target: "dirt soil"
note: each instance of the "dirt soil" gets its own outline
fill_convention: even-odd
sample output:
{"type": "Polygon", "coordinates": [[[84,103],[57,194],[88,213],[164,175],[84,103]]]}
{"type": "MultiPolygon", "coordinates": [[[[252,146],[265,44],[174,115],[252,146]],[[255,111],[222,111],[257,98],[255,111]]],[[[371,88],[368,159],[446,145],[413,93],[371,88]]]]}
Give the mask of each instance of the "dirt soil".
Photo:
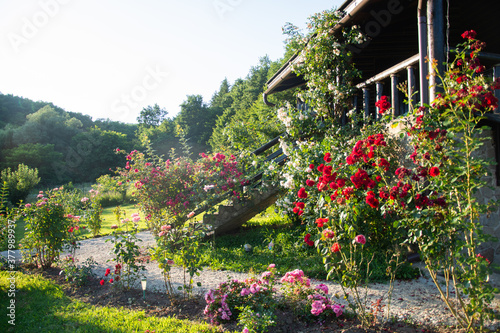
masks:
{"type": "MultiPolygon", "coordinates": [[[[101,287],[98,279],[92,279],[84,287],[76,287],[65,281],[64,277],[59,275],[60,269],[52,268],[45,271],[31,271],[31,273],[39,273],[61,286],[67,296],[94,305],[113,307],[122,307],[134,310],[143,310],[148,316],[165,317],[172,317],[191,320],[198,322],[207,322],[203,312],[206,304],[203,298],[184,299],[180,297],[169,299],[165,293],[146,292],[146,301],[143,300],[143,292],[139,290],[118,290],[108,283],[101,287]]],[[[430,332],[441,333],[448,332],[461,333],[465,330],[451,327],[435,327],[418,325],[402,322],[396,322],[387,324],[374,323],[370,328],[362,328],[359,322],[355,319],[342,317],[321,321],[306,322],[296,317],[290,309],[278,309],[276,326],[270,328],[268,332],[282,333],[287,332],[299,333],[314,332],[349,332],[353,333],[364,332],[401,332],[406,333],[421,332],[430,332]]],[[[234,322],[220,326],[220,332],[242,331],[234,322]]]]}

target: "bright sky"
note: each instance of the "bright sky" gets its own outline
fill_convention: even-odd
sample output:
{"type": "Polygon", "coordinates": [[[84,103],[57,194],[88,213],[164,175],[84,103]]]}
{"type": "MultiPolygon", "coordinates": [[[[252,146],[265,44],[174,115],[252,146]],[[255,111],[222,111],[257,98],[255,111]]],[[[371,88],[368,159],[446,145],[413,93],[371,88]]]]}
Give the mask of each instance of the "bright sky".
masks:
{"type": "Polygon", "coordinates": [[[91,115],[93,119],[104,118],[134,123],[142,108],[156,103],[168,111],[170,117],[178,113],[186,95],[201,94],[207,103],[225,77],[232,83],[238,78],[244,78],[252,66],[258,65],[259,58],[267,54],[273,61],[283,56],[284,50],[282,27],[288,21],[304,29],[309,16],[320,11],[340,6],[345,0],[120,0],[0,0],[0,92],[53,103],[66,110],[91,115]]]}

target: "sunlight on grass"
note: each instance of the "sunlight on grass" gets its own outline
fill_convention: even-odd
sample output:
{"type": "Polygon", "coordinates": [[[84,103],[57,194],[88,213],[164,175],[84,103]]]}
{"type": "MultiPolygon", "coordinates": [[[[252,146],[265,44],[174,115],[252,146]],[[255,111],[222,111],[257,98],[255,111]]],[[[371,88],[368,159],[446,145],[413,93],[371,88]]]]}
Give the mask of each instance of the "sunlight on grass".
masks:
{"type": "MultiPolygon", "coordinates": [[[[167,318],[147,317],[144,311],[136,311],[99,306],[93,306],[65,296],[61,288],[52,282],[38,275],[27,275],[17,272],[15,276],[16,289],[15,300],[16,310],[15,326],[8,324],[6,320],[0,321],[0,332],[143,332],[147,330],[156,330],[156,332],[218,332],[217,328],[204,323],[197,323],[192,321],[167,318]]],[[[7,304],[11,301],[8,295],[9,283],[8,279],[10,272],[0,272],[0,287],[1,293],[0,298],[1,304],[7,304]]]]}
{"type": "MultiPolygon", "coordinates": [[[[114,211],[117,207],[107,207],[109,208],[104,208],[101,216],[102,220],[102,225],[100,235],[106,235],[111,234],[112,231],[111,226],[114,224],[120,225],[120,222],[116,220],[115,216],[114,211]]],[[[140,230],[146,230],[147,226],[144,214],[141,213],[138,206],[134,204],[129,204],[131,205],[126,205],[120,206],[121,210],[125,212],[125,218],[130,218],[133,213],[140,213],[141,219],[138,224],[140,230]]]]}

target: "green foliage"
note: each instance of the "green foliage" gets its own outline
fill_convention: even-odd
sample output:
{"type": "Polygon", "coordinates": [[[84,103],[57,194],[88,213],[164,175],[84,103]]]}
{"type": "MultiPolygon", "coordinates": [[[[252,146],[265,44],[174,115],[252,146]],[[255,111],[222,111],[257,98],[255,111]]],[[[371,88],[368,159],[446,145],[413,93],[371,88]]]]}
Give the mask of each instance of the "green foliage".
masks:
{"type": "Polygon", "coordinates": [[[212,111],[204,101],[202,95],[188,95],[186,100],[180,105],[181,110],[175,119],[175,124],[181,127],[185,134],[186,138],[190,140],[190,144],[193,148],[194,153],[197,155],[208,150],[207,142],[211,135],[215,121],[215,117],[212,113],[212,111]]]}
{"type": "Polygon", "coordinates": [[[0,189],[0,251],[8,250],[12,250],[17,247],[16,242],[17,238],[16,231],[17,224],[15,221],[17,217],[17,210],[10,207],[8,200],[8,189],[7,184],[5,181],[0,189]]]}
{"type": "MultiPolygon", "coordinates": [[[[91,305],[65,296],[63,288],[40,275],[16,273],[16,300],[24,300],[16,303],[16,327],[9,325],[7,319],[0,321],[0,331],[5,332],[51,332],[55,331],[67,333],[80,332],[84,333],[99,332],[139,332],[154,331],[158,332],[207,333],[217,333],[219,329],[208,324],[172,318],[149,316],[143,311],[134,311],[123,308],[108,307],[91,305]],[[17,315],[21,313],[25,315],[17,315]]],[[[9,277],[11,277],[9,272],[0,271],[0,290],[8,290],[10,285],[9,277]]],[[[7,292],[1,292],[0,297],[0,303],[7,305],[10,299],[7,292]]]]}
{"type": "Polygon", "coordinates": [[[64,154],[54,151],[54,144],[26,143],[4,151],[5,162],[3,163],[5,167],[15,168],[20,164],[24,164],[32,168],[36,168],[39,172],[39,176],[44,183],[49,183],[57,181],[57,178],[54,174],[54,170],[51,163],[62,160],[64,154]]]}
{"type": "Polygon", "coordinates": [[[159,107],[156,103],[153,107],[149,106],[142,109],[139,116],[137,120],[139,124],[147,127],[156,126],[160,125],[166,116],[167,115],[167,111],[159,107]]]}
{"type": "Polygon", "coordinates": [[[26,225],[26,232],[24,237],[21,242],[24,258],[28,263],[32,263],[45,269],[50,267],[58,258],[70,234],[70,228],[72,223],[69,218],[65,217],[64,198],[60,191],[53,190],[43,194],[43,192],[39,194],[39,199],[36,204],[26,204],[24,210],[26,225]]]}
{"type": "Polygon", "coordinates": [[[2,170],[1,175],[2,184],[6,184],[9,199],[12,204],[16,205],[20,202],[25,200],[30,191],[40,182],[40,178],[38,176],[38,169],[32,169],[27,166],[23,164],[19,164],[16,170],[13,171],[9,168],[2,170]]]}
{"type": "Polygon", "coordinates": [[[276,325],[276,315],[269,310],[259,311],[258,312],[253,309],[248,305],[244,306],[236,307],[240,312],[238,319],[240,325],[247,329],[247,333],[254,333],[263,332],[267,331],[267,328],[276,325]]]}
{"type": "Polygon", "coordinates": [[[113,243],[113,250],[114,258],[111,260],[116,263],[117,271],[120,272],[123,268],[123,272],[116,274],[121,277],[115,280],[117,285],[129,289],[135,286],[140,277],[140,273],[145,270],[145,266],[138,262],[137,259],[141,253],[137,243],[141,241],[137,236],[138,223],[140,219],[139,214],[135,213],[131,216],[131,220],[125,217],[119,206],[115,210],[116,221],[122,227],[118,227],[118,224],[113,227],[112,238],[105,240],[113,243]]]}
{"type": "Polygon", "coordinates": [[[311,28],[306,36],[299,33],[298,29],[289,25],[283,31],[289,34],[289,45],[298,51],[303,60],[292,70],[299,75],[303,75],[309,89],[300,92],[296,95],[316,111],[321,116],[340,119],[342,108],[347,107],[351,95],[356,91],[352,81],[360,75],[351,60],[352,54],[348,47],[352,44],[360,44],[364,42],[364,36],[356,26],[346,26],[341,29],[340,33],[334,34],[330,31],[344,15],[338,11],[329,10],[311,16],[309,24],[311,28]]]}
{"type": "MultiPolygon", "coordinates": [[[[382,249],[387,259],[387,275],[393,280],[402,260],[405,246],[417,244],[429,271],[444,301],[461,326],[471,331],[482,330],[485,321],[492,313],[486,310],[493,297],[493,288],[487,283],[489,262],[479,254],[479,246],[490,239],[483,232],[479,218],[491,210],[493,205],[480,203],[474,194],[487,183],[482,179],[487,173],[489,164],[479,153],[486,138],[479,124],[485,113],[496,108],[498,102],[493,91],[500,88],[500,82],[489,84],[482,74],[484,67],[479,63],[478,55],[484,44],[475,39],[475,32],[471,31],[463,34],[466,41],[457,48],[461,51],[447,72],[440,77],[443,90],[431,104],[414,110],[414,115],[401,120],[404,133],[400,136],[392,135],[387,128],[399,126],[386,111],[390,108],[387,96],[383,96],[376,104],[382,115],[380,121],[358,128],[356,114],[351,113],[351,122],[346,128],[332,133],[327,130],[321,141],[320,123],[309,122],[300,127],[306,118],[300,110],[281,109],[278,114],[292,136],[288,143],[281,144],[290,159],[284,169],[282,184],[294,195],[284,198],[282,206],[287,212],[291,210],[310,226],[304,242],[319,249],[330,275],[337,275],[343,288],[353,290],[351,306],[366,326],[369,322],[363,299],[367,296],[357,292],[362,281],[368,281],[376,250],[382,249]],[[443,271],[447,282],[444,288],[437,282],[437,271],[443,271]],[[404,152],[394,147],[407,147],[414,152],[405,160],[404,152]],[[449,298],[451,288],[462,290],[454,295],[456,303],[449,298]],[[297,149],[290,149],[292,142],[297,144],[297,149]],[[312,135],[314,140],[303,138],[312,135]],[[467,303],[461,295],[467,295],[467,303]]],[[[341,37],[326,33],[338,21],[337,12],[318,14],[312,18],[314,30],[301,52],[304,62],[295,70],[308,80],[309,91],[298,94],[323,117],[339,118],[339,113],[331,105],[345,106],[353,87],[348,84],[357,73],[350,62],[348,52],[342,52],[348,44],[359,38],[355,29],[343,29],[341,37]],[[342,80],[332,80],[338,68],[343,72],[342,80]]]]}
{"type": "MultiPolygon", "coordinates": [[[[282,59],[272,63],[269,58],[265,57],[260,59],[259,65],[253,67],[245,80],[239,79],[229,89],[226,80],[222,82],[220,90],[213,98],[211,106],[218,108],[218,117],[211,137],[209,142],[213,150],[230,153],[238,154],[243,150],[250,151],[259,147],[282,132],[283,128],[276,120],[272,109],[263,104],[261,95],[264,90],[266,81],[282,63],[282,59]]],[[[285,98],[293,98],[290,93],[281,94],[275,102],[285,98]]]]}
{"type": "Polygon", "coordinates": [[[90,198],[84,196],[81,200],[83,206],[81,210],[83,214],[83,222],[87,224],[93,235],[95,238],[99,233],[102,226],[102,220],[101,216],[102,212],[102,209],[100,201],[100,197],[95,191],[91,190],[92,194],[90,198]]]}
{"type": "Polygon", "coordinates": [[[129,184],[118,181],[110,175],[106,174],[101,176],[96,180],[96,184],[92,185],[92,187],[95,191],[99,197],[99,200],[102,207],[110,207],[119,206],[130,202],[130,196],[127,195],[128,185],[129,184]]]}
{"type": "Polygon", "coordinates": [[[254,102],[251,107],[242,112],[238,112],[228,120],[220,117],[218,121],[220,133],[213,133],[212,140],[215,149],[215,141],[219,140],[221,146],[223,146],[226,150],[234,153],[244,151],[251,151],[258,148],[283,132],[285,128],[276,120],[275,111],[267,106],[261,100],[254,102]]]}
{"type": "Polygon", "coordinates": [[[205,224],[194,222],[188,222],[183,226],[175,226],[165,225],[161,226],[160,231],[155,237],[157,246],[151,250],[152,259],[157,261],[164,276],[166,290],[170,295],[174,295],[174,291],[172,285],[170,275],[171,266],[174,262],[183,267],[184,271],[184,281],[183,286],[178,288],[189,297],[191,297],[195,275],[199,276],[202,269],[201,246],[209,228],[205,224]],[[188,281],[186,281],[186,272],[189,274],[188,281]]]}
{"type": "Polygon", "coordinates": [[[87,258],[80,266],[77,265],[73,256],[68,255],[68,256],[64,258],[59,261],[58,267],[62,269],[60,274],[64,274],[64,279],[74,286],[79,287],[87,285],[91,279],[95,277],[95,275],[92,270],[97,264],[92,257],[87,258]]]}
{"type": "Polygon", "coordinates": [[[134,142],[124,134],[112,131],[105,130],[95,127],[86,132],[78,134],[72,137],[71,141],[71,146],[75,154],[73,160],[62,168],[61,172],[66,173],[78,182],[94,182],[99,176],[110,173],[110,169],[119,165],[123,161],[114,153],[117,148],[128,150],[133,146],[134,142]]]}

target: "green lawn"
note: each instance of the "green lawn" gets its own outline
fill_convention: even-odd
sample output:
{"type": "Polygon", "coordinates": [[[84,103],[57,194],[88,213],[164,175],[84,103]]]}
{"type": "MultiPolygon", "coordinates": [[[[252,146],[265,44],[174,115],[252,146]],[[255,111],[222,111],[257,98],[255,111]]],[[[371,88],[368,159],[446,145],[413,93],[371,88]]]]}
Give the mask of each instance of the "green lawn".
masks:
{"type": "MultiPolygon", "coordinates": [[[[104,208],[101,216],[102,218],[102,225],[100,235],[106,235],[111,234],[112,231],[111,226],[114,224],[120,225],[120,222],[117,222],[114,212],[116,207],[107,207],[109,208],[104,208]]],[[[120,206],[121,210],[125,212],[125,218],[130,218],[133,213],[140,213],[139,210],[138,206],[134,204],[120,206]]],[[[144,215],[140,214],[141,218],[138,225],[139,226],[139,230],[143,230],[147,229],[146,221],[144,215]]],[[[88,235],[91,237],[91,234],[88,235]]]]}
{"type": "Polygon", "coordinates": [[[38,275],[26,275],[19,272],[15,273],[15,292],[9,296],[10,290],[9,272],[0,271],[0,303],[3,310],[3,317],[0,321],[0,332],[109,332],[143,332],[147,330],[159,332],[219,332],[217,328],[204,323],[168,318],[147,317],[143,311],[134,311],[101,306],[93,306],[65,296],[60,286],[38,275]],[[8,323],[7,310],[11,300],[15,300],[15,326],[8,323]]]}

